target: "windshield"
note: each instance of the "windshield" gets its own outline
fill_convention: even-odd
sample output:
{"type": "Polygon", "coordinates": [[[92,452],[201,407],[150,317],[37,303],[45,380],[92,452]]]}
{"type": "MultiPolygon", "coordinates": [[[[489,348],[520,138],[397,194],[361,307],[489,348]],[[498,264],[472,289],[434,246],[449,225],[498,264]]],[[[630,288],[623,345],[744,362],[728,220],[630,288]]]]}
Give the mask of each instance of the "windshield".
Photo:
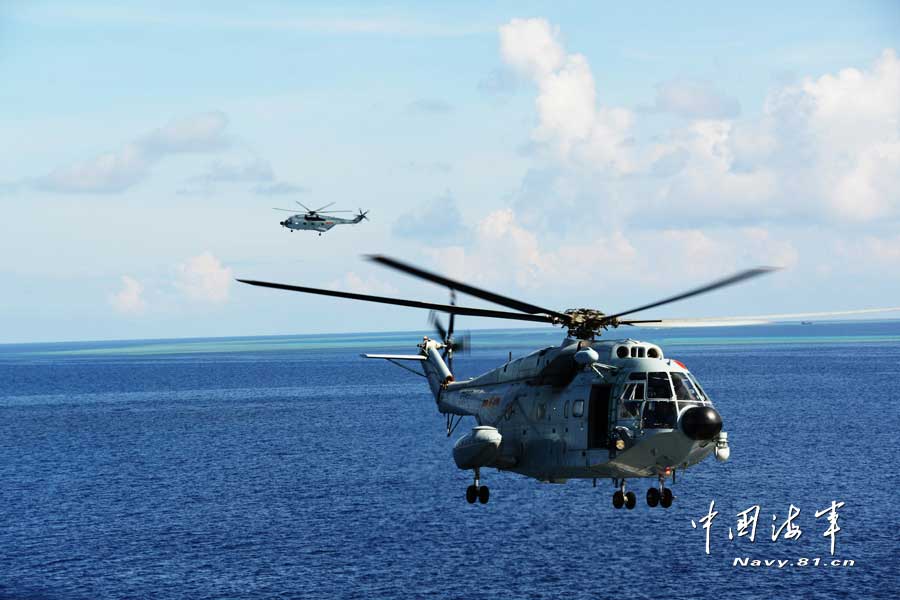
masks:
{"type": "Polygon", "coordinates": [[[669,380],[669,376],[667,372],[649,372],[648,376],[647,399],[671,399],[673,395],[669,380]]]}
{"type": "Polygon", "coordinates": [[[675,402],[663,401],[646,401],[643,412],[643,427],[647,429],[675,428],[677,419],[677,411],[675,402]]]}
{"type": "Polygon", "coordinates": [[[676,398],[678,400],[693,401],[702,402],[702,396],[696,388],[693,383],[685,374],[677,372],[671,372],[671,376],[676,398]]]}

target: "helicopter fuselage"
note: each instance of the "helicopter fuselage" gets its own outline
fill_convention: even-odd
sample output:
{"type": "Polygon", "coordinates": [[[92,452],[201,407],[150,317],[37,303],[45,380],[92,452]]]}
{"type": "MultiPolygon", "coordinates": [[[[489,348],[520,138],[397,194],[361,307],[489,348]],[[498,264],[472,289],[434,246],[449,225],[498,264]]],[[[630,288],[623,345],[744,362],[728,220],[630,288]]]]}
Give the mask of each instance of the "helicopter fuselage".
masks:
{"type": "Polygon", "coordinates": [[[349,224],[355,224],[360,222],[361,218],[346,219],[338,217],[302,214],[296,214],[279,223],[284,227],[293,230],[310,230],[322,233],[327,232],[336,225],[349,224]]]}
{"type": "Polygon", "coordinates": [[[635,340],[589,341],[566,339],[561,346],[542,349],[464,382],[449,381],[432,360],[440,355],[427,352],[428,340],[420,347],[428,360],[424,365],[441,413],[474,416],[478,426],[458,441],[453,453],[459,468],[492,467],[513,472],[544,481],[561,483],[570,478],[604,478],[665,477],[679,468],[686,469],[715,453],[720,460],[728,459],[727,435],[721,432],[721,421],[699,384],[682,363],[664,357],[661,347],[635,340]],[[691,422],[685,427],[685,414],[693,409],[691,422]],[[695,425],[697,418],[719,422],[695,425]]]}

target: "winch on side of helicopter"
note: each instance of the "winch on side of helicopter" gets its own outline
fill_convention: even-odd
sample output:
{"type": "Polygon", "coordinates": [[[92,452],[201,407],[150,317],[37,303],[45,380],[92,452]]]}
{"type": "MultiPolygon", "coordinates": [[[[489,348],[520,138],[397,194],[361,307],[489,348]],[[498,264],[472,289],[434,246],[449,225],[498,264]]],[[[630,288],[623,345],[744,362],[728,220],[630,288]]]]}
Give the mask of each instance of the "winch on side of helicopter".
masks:
{"type": "Polygon", "coordinates": [[[290,212],[295,214],[278,223],[292,232],[296,230],[311,230],[319,232],[319,236],[336,225],[357,224],[364,220],[368,220],[368,211],[359,210],[355,217],[350,219],[332,216],[336,213],[351,213],[351,210],[340,210],[326,211],[324,210],[335,203],[333,202],[317,209],[310,209],[298,201],[294,201],[308,212],[300,213],[292,209],[274,208],[276,210],[290,212]]]}
{"type": "Polygon", "coordinates": [[[431,313],[440,339],[423,338],[416,354],[363,354],[367,358],[386,360],[426,378],[440,413],[446,415],[448,438],[465,415],[474,417],[477,426],[454,443],[453,458],[458,468],[473,471],[474,481],[465,491],[468,503],[488,503],[491,490],[481,483],[481,468],[496,468],[552,483],[564,483],[569,479],[611,478],[616,489],[612,499],[615,507],[633,509],[637,502],[635,492],[626,490],[626,479],[649,478],[657,480],[645,493],[648,506],[670,507],[675,496],[666,484],[670,477],[674,483],[677,468],[684,471],[713,455],[720,461],[728,461],[730,450],[722,418],[698,380],[683,363],[667,357],[658,345],[631,339],[596,340],[601,331],[625,325],[684,326],[748,325],[813,317],[853,315],[900,310],[900,307],[743,317],[679,319],[631,319],[629,315],[729,286],[775,270],[772,266],[749,269],[673,296],[614,314],[583,308],[558,312],[471,286],[382,255],[368,257],[379,264],[449,288],[451,296],[449,305],[243,279],[237,280],[255,286],[425,309],[450,314],[447,328],[431,313]],[[458,382],[453,375],[453,354],[469,346],[468,339],[454,338],[455,315],[486,317],[545,323],[566,327],[568,335],[559,346],[541,349],[510,361],[474,378],[458,382]],[[456,291],[508,308],[516,312],[457,306],[456,291]],[[406,361],[421,364],[422,372],[405,365],[406,361]]]}

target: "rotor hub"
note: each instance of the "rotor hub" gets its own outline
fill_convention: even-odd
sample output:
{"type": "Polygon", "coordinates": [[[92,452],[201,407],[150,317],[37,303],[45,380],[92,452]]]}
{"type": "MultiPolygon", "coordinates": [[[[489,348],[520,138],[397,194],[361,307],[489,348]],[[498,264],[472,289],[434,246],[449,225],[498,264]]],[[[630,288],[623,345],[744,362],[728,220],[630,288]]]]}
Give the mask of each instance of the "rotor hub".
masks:
{"type": "Polygon", "coordinates": [[[585,308],[578,308],[576,309],[567,309],[564,314],[568,317],[567,327],[569,336],[580,339],[592,339],[602,331],[610,327],[617,327],[619,323],[618,319],[611,319],[601,311],[595,309],[585,308]]]}

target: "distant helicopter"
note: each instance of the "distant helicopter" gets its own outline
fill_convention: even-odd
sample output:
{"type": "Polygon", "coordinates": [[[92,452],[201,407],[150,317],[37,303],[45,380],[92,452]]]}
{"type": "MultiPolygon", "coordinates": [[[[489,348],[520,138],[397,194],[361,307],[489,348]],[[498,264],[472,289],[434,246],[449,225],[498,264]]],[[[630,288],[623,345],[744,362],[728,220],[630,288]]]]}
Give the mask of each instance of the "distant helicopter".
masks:
{"type": "Polygon", "coordinates": [[[611,498],[615,508],[635,508],[636,493],[626,490],[626,479],[654,478],[658,481],[645,493],[648,506],[671,507],[674,496],[666,481],[712,455],[724,463],[731,454],[722,419],[703,387],[682,362],[665,356],[659,345],[631,339],[600,341],[594,338],[606,329],[632,325],[681,326],[743,325],[815,317],[897,311],[900,307],[827,312],[706,319],[631,319],[629,315],[742,282],[773,271],[772,267],[753,268],[661,300],[609,315],[586,307],[558,312],[481,289],[378,254],[370,260],[450,289],[450,304],[440,304],[242,279],[237,281],[257,286],[424,309],[450,314],[448,328],[433,318],[439,339],[423,338],[415,355],[363,354],[367,358],[386,360],[426,378],[440,412],[446,416],[447,436],[451,435],[464,416],[474,416],[477,425],[454,443],[453,458],[459,468],[473,471],[474,481],[466,490],[466,501],[488,503],[490,488],[481,484],[481,468],[497,468],[551,483],[564,483],[569,479],[611,478],[616,490],[611,498]],[[566,328],[568,335],[560,345],[540,349],[468,380],[457,382],[452,372],[453,354],[466,346],[453,336],[456,314],[555,324],[566,328]],[[456,291],[512,309],[516,312],[456,306],[456,291]],[[405,365],[406,361],[421,364],[422,372],[405,365]]]}
{"type": "Polygon", "coordinates": [[[348,219],[331,216],[335,213],[346,213],[354,211],[346,210],[323,211],[335,203],[333,202],[317,209],[310,209],[298,201],[295,202],[308,212],[304,214],[298,213],[293,209],[273,208],[276,210],[296,213],[280,222],[281,226],[292,230],[311,230],[319,232],[319,236],[336,225],[351,224],[357,224],[364,219],[368,220],[368,211],[359,210],[358,214],[353,219],[348,219]]]}

